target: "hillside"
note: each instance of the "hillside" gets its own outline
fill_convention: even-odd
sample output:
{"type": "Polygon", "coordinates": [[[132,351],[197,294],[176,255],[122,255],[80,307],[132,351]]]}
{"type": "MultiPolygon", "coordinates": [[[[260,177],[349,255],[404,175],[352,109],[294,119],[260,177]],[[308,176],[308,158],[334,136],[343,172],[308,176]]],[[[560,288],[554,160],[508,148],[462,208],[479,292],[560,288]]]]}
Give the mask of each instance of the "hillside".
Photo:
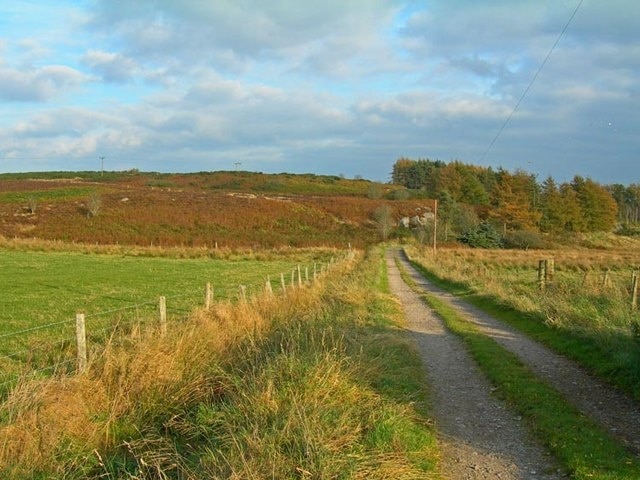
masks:
{"type": "Polygon", "coordinates": [[[361,246],[377,241],[378,235],[372,213],[383,204],[390,204],[395,219],[432,206],[430,200],[388,200],[383,198],[402,187],[385,185],[363,180],[350,180],[332,176],[251,173],[247,172],[205,172],[190,174],[163,174],[132,172],[61,172],[13,174],[0,175],[0,235],[10,238],[34,238],[89,243],[170,246],[271,247],[336,246],[347,245],[361,246]]]}

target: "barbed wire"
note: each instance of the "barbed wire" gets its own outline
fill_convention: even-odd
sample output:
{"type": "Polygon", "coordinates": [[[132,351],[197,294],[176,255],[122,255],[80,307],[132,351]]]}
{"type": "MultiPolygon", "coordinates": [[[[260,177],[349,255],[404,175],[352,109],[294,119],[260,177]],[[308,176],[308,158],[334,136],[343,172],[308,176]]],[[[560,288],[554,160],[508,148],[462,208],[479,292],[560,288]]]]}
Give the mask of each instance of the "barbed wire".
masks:
{"type": "Polygon", "coordinates": [[[5,333],[0,335],[0,340],[7,338],[18,336],[26,333],[30,333],[36,331],[47,329],[52,327],[71,323],[75,321],[75,319],[70,320],[66,320],[38,326],[32,327],[18,331],[14,332],[5,333]]]}
{"type": "MultiPolygon", "coordinates": [[[[74,335],[68,335],[63,338],[41,343],[37,345],[31,345],[27,348],[5,353],[0,356],[0,360],[7,360],[15,363],[16,368],[26,366],[23,360],[15,357],[26,356],[34,357],[34,352],[52,350],[67,343],[74,343],[74,335]]],[[[70,353],[66,350],[61,350],[56,353],[61,357],[54,364],[38,368],[32,368],[27,372],[19,372],[0,379],[0,390],[8,385],[37,374],[52,371],[76,362],[76,358],[61,360],[70,353]]],[[[128,327],[135,323],[150,323],[153,319],[149,316],[140,317],[137,313],[133,318],[126,320],[119,319],[115,322],[102,328],[92,329],[87,333],[92,337],[97,337],[108,332],[115,333],[119,328],[128,327]]],[[[65,320],[32,327],[0,335],[0,340],[5,340],[9,338],[24,337],[28,334],[45,330],[58,326],[69,326],[75,324],[76,318],[65,320]]],[[[85,315],[85,319],[93,319],[115,313],[136,310],[145,307],[158,306],[158,301],[154,300],[102,311],[85,315]]],[[[185,306],[175,308],[171,311],[188,312],[195,307],[195,297],[201,297],[204,293],[204,289],[195,289],[187,292],[163,297],[167,300],[173,300],[188,297],[194,297],[194,302],[190,302],[190,309],[185,306]]],[[[234,286],[226,286],[215,290],[218,292],[222,291],[226,294],[216,300],[241,300],[242,294],[237,290],[242,285],[234,286]]],[[[300,282],[313,281],[311,274],[307,280],[302,267],[298,277],[296,266],[292,270],[296,282],[285,286],[281,291],[285,291],[300,282]]],[[[258,293],[262,290],[261,283],[244,285],[245,295],[249,296],[258,293]]],[[[316,261],[313,273],[317,276],[321,275],[324,267],[326,272],[334,262],[324,265],[316,261]]],[[[273,281],[270,274],[264,277],[271,283],[277,285],[282,284],[279,279],[281,275],[288,279],[288,274],[278,274],[273,281]]],[[[172,320],[179,322],[179,318],[172,320]]],[[[3,396],[8,392],[2,392],[3,396]]],[[[105,339],[109,335],[104,335],[105,339]]]]}

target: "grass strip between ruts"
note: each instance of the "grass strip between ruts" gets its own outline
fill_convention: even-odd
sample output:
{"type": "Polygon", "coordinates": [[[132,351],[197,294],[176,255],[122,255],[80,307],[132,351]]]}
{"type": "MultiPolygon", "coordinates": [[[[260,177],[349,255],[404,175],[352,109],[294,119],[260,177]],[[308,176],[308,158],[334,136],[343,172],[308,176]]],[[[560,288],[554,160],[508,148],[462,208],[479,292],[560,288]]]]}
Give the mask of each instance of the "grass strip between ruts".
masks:
{"type": "Polygon", "coordinates": [[[398,265],[404,279],[443,320],[447,328],[462,339],[483,372],[496,387],[495,394],[506,401],[524,418],[531,429],[543,442],[575,479],[614,479],[619,480],[640,478],[640,462],[623,446],[568,403],[557,391],[540,379],[513,354],[485,335],[447,303],[418,289],[402,267],[398,265]]]}

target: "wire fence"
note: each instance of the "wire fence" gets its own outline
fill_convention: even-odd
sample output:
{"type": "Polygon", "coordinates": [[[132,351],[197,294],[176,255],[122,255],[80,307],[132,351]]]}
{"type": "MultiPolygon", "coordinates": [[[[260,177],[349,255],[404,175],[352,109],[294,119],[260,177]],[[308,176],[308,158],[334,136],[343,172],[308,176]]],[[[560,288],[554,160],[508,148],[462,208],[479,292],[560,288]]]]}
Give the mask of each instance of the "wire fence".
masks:
{"type": "MultiPolygon", "coordinates": [[[[274,279],[267,277],[264,284],[242,285],[232,288],[227,285],[217,290],[209,283],[183,293],[169,296],[160,296],[155,299],[89,314],[78,313],[75,317],[0,334],[0,400],[4,398],[20,381],[59,374],[71,374],[82,371],[87,361],[87,351],[95,352],[114,339],[131,333],[144,325],[166,331],[166,325],[186,319],[197,307],[209,308],[216,301],[244,301],[265,291],[270,294],[285,293],[288,289],[297,288],[315,281],[317,277],[330,269],[336,262],[335,257],[327,264],[314,263],[312,267],[299,265],[286,274],[282,273],[274,279]],[[84,349],[84,360],[80,355],[84,349]],[[80,333],[80,319],[82,324],[80,333]]],[[[352,251],[347,257],[354,256],[352,251]]]]}

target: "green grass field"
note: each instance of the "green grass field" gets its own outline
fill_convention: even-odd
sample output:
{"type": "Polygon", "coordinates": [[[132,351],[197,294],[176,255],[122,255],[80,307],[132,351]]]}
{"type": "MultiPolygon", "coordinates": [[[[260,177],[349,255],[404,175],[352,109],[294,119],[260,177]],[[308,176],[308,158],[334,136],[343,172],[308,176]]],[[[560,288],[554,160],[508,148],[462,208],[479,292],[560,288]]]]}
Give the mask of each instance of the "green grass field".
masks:
{"type": "Polygon", "coordinates": [[[287,284],[291,282],[291,271],[301,263],[303,278],[308,265],[312,276],[314,262],[327,261],[327,254],[307,252],[295,256],[278,257],[274,255],[273,260],[250,260],[198,258],[168,258],[90,254],[75,252],[43,252],[0,249],[0,293],[0,370],[12,370],[17,359],[20,363],[34,362],[38,365],[52,361],[50,352],[46,361],[33,361],[39,350],[51,350],[51,342],[73,343],[76,312],[84,312],[87,318],[87,331],[90,338],[109,335],[116,326],[130,325],[142,321],[154,321],[157,317],[158,296],[162,295],[167,298],[167,315],[170,322],[185,317],[194,307],[203,305],[205,285],[210,281],[214,290],[214,299],[236,299],[239,294],[239,285],[245,285],[247,294],[264,288],[266,277],[270,276],[274,290],[280,290],[280,273],[284,273],[287,284]]]}

